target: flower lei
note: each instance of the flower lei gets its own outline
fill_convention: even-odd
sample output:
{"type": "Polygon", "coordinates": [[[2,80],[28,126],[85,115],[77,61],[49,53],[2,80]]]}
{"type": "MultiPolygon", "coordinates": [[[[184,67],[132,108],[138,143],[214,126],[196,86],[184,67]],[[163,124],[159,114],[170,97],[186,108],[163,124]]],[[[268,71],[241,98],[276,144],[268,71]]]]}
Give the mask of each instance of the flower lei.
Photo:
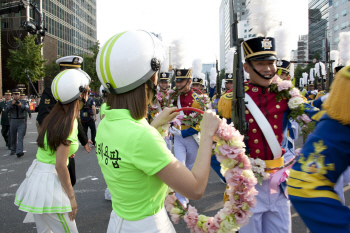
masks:
{"type": "Polygon", "coordinates": [[[277,76],[275,76],[272,81],[270,91],[274,93],[277,93],[276,100],[278,102],[283,99],[289,99],[288,103],[288,107],[292,110],[291,111],[288,117],[289,117],[297,121],[302,126],[312,121],[311,120],[304,112],[305,110],[304,104],[303,106],[304,100],[301,96],[302,96],[299,90],[294,87],[291,81],[287,80],[283,80],[277,76]]]}
{"type": "Polygon", "coordinates": [[[197,232],[202,233],[206,232],[213,233],[221,233],[237,231],[243,226],[247,224],[252,213],[249,208],[255,208],[256,202],[255,196],[258,192],[254,189],[257,181],[251,169],[252,167],[249,159],[245,152],[244,137],[233,126],[232,122],[229,126],[226,122],[226,119],[223,119],[215,135],[213,148],[218,161],[221,163],[221,173],[225,176],[228,186],[226,193],[229,199],[225,203],[223,208],[213,217],[208,217],[204,215],[199,215],[195,207],[189,205],[188,209],[184,208],[177,199],[174,192],[169,188],[168,193],[165,199],[165,206],[171,217],[172,220],[176,225],[182,217],[192,232],[197,232]]]}

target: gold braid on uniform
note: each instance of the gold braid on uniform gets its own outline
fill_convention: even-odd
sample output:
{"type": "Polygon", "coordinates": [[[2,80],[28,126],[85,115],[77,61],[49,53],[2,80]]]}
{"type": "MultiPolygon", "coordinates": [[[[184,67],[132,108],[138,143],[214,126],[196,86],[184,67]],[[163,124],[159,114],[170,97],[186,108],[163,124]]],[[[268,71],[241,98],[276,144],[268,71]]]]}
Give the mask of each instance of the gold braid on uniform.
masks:
{"type": "Polygon", "coordinates": [[[338,72],[330,88],[330,92],[329,96],[323,105],[323,107],[326,111],[329,116],[334,119],[345,125],[350,125],[350,92],[347,90],[350,90],[350,66],[346,66],[338,72]]]}
{"type": "Polygon", "coordinates": [[[224,94],[219,100],[218,105],[218,112],[220,116],[227,119],[231,119],[232,113],[232,96],[233,96],[232,92],[224,94]]]}

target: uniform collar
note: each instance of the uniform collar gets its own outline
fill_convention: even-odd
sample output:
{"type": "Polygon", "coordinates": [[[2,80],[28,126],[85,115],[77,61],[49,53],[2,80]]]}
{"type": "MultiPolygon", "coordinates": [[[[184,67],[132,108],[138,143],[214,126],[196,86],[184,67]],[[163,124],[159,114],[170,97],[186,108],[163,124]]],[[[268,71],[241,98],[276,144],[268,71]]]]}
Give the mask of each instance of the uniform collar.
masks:
{"type": "Polygon", "coordinates": [[[252,92],[265,94],[267,90],[268,93],[270,89],[270,84],[268,87],[264,87],[256,84],[250,83],[248,83],[249,88],[252,92]]]}

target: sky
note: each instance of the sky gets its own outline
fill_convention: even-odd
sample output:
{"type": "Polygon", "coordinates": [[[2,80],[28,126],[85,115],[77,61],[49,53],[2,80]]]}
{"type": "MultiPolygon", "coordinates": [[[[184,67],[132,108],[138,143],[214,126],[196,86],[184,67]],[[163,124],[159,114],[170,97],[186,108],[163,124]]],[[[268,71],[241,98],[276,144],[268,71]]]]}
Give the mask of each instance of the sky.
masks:
{"type": "MultiPolygon", "coordinates": [[[[214,63],[216,59],[220,57],[219,50],[219,9],[221,0],[178,0],[174,1],[162,0],[99,0],[97,3],[97,38],[100,42],[101,46],[111,37],[119,32],[137,29],[141,29],[158,34],[162,35],[164,44],[171,45],[172,41],[176,39],[182,38],[186,39],[188,46],[188,56],[190,59],[201,58],[204,63],[214,63]]],[[[286,11],[286,15],[293,18],[295,22],[295,28],[303,34],[307,34],[307,1],[303,0],[277,0],[284,1],[289,5],[286,11]]]]}

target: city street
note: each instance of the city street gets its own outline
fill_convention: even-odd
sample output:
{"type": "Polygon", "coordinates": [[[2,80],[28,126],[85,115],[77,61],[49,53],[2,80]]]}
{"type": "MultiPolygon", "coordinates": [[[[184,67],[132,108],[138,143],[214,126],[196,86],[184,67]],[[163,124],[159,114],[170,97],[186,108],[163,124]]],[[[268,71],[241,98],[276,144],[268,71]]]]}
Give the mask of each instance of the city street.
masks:
{"type": "MultiPolygon", "coordinates": [[[[35,123],[36,113],[33,113],[32,119],[28,119],[28,124],[27,133],[24,139],[24,145],[25,155],[19,159],[15,156],[10,156],[10,151],[5,147],[5,143],[2,136],[0,142],[0,178],[1,182],[0,189],[0,232],[13,233],[32,233],[36,232],[35,223],[22,223],[26,213],[18,210],[18,207],[13,204],[15,196],[15,192],[25,177],[25,173],[35,157],[37,149],[36,141],[37,137],[37,133],[35,123]]],[[[97,163],[96,155],[93,149],[89,155],[81,145],[75,157],[76,163],[76,168],[77,182],[74,188],[78,205],[78,211],[76,221],[79,232],[86,233],[84,232],[102,233],[106,232],[110,214],[112,210],[111,206],[111,202],[104,199],[104,192],[106,185],[99,167],[97,163]]],[[[219,209],[223,207],[223,193],[226,186],[220,182],[218,177],[212,169],[211,171],[209,181],[204,197],[198,201],[190,201],[190,204],[196,206],[199,213],[210,216],[214,216],[219,209]]],[[[292,231],[298,233],[308,232],[305,226],[296,212],[292,209],[292,231]]],[[[175,225],[177,232],[190,232],[182,219],[179,224],[175,225]]],[[[350,200],[349,186],[345,187],[346,195],[346,199],[350,200]]]]}

